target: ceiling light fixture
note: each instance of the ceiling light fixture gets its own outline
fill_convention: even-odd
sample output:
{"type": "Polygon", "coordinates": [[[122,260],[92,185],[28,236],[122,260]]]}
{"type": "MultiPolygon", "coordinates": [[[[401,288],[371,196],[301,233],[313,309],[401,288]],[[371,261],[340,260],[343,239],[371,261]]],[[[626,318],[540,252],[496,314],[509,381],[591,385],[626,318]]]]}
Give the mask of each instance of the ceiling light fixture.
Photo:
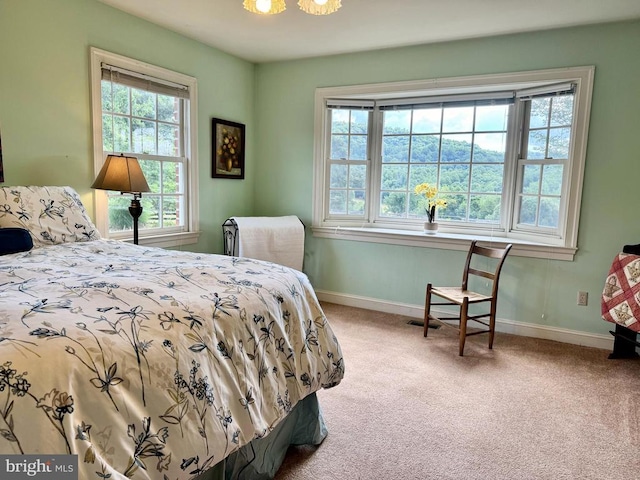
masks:
{"type": "Polygon", "coordinates": [[[286,9],[286,5],[284,0],[244,0],[243,4],[244,8],[250,12],[259,14],[268,15],[276,14],[280,13],[286,9]]]}
{"type": "Polygon", "coordinates": [[[299,0],[298,3],[300,9],[309,14],[318,15],[327,15],[336,12],[341,6],[341,0],[299,0]]]}
{"type": "MultiPolygon", "coordinates": [[[[309,14],[316,15],[327,15],[336,12],[341,6],[341,0],[299,0],[298,4],[301,10],[309,14]]],[[[285,0],[243,0],[243,7],[250,12],[265,15],[271,15],[283,12],[286,8],[285,0]]]]}

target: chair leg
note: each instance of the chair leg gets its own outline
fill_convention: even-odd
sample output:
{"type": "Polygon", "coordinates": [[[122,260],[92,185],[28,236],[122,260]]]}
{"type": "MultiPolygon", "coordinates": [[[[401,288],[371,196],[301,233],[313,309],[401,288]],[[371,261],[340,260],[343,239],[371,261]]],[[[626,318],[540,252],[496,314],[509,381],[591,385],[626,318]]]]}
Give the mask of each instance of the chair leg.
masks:
{"type": "Polygon", "coordinates": [[[490,317],[489,328],[489,344],[488,349],[492,349],[494,338],[495,327],[496,307],[495,298],[493,299],[491,303],[490,317]]]}
{"type": "Polygon", "coordinates": [[[465,297],[461,306],[460,313],[460,327],[459,350],[459,356],[463,356],[464,346],[465,346],[467,325],[468,309],[468,299],[469,298],[465,297]]]}
{"type": "Polygon", "coordinates": [[[431,301],[431,295],[432,283],[428,283],[426,289],[425,307],[424,316],[424,331],[423,333],[424,337],[427,337],[429,326],[429,320],[431,301]]]}

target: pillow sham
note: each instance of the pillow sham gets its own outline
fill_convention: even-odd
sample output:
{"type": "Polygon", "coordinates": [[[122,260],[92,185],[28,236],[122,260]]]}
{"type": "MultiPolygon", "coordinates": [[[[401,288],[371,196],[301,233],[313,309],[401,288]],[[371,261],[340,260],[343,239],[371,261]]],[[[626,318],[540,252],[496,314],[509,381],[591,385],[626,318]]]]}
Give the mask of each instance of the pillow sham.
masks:
{"type": "Polygon", "coordinates": [[[77,193],[73,188],[66,186],[9,186],[0,188],[0,228],[15,227],[26,229],[31,235],[34,248],[56,244],[95,240],[101,238],[99,232],[89,217],[77,193]]]}
{"type": "Polygon", "coordinates": [[[27,230],[20,228],[0,228],[0,256],[3,255],[27,251],[33,249],[33,242],[31,236],[27,230]]]}

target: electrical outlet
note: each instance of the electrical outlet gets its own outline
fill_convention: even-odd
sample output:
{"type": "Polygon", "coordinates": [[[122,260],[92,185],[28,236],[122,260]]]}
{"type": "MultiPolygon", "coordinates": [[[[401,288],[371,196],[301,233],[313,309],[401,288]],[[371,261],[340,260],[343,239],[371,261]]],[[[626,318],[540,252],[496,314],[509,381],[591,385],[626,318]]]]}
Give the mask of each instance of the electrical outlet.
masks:
{"type": "Polygon", "coordinates": [[[577,305],[583,306],[587,306],[588,302],[588,292],[580,291],[577,294],[577,305]]]}

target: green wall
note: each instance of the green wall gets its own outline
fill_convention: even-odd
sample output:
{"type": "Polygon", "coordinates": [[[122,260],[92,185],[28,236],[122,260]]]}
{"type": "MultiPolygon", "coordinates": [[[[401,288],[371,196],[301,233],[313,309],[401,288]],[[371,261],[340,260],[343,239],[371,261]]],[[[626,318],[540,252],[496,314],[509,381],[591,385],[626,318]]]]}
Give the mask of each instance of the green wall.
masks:
{"type": "MultiPolygon", "coordinates": [[[[637,198],[640,164],[637,141],[640,124],[640,61],[638,55],[640,44],[640,23],[636,21],[505,36],[259,65],[257,69],[257,141],[262,157],[257,169],[259,177],[278,176],[278,182],[263,182],[257,188],[257,214],[298,214],[308,226],[312,216],[314,92],[317,87],[337,86],[589,65],[596,67],[579,237],[579,250],[573,262],[510,256],[503,271],[498,316],[503,319],[605,335],[610,325],[600,319],[600,296],[611,261],[624,244],[640,243],[640,226],[637,220],[637,198]],[[588,307],[576,306],[576,297],[579,290],[590,293],[588,307]]],[[[316,289],[410,305],[423,305],[426,281],[438,284],[458,283],[464,259],[462,252],[315,238],[307,235],[305,269],[316,289]]]]}
{"type": "Polygon", "coordinates": [[[0,127],[4,159],[5,185],[70,185],[78,191],[89,211],[93,213],[93,192],[89,187],[94,180],[89,71],[89,47],[95,47],[193,76],[198,80],[198,130],[200,223],[202,233],[199,243],[184,248],[208,252],[222,252],[221,224],[231,215],[250,215],[253,207],[253,142],[255,65],[124,13],[93,0],[0,0],[0,127]],[[245,180],[211,179],[211,120],[213,116],[247,124],[247,176],[245,180]]]}
{"type": "MultiPolygon", "coordinates": [[[[231,215],[297,215],[310,226],[312,205],[314,90],[320,87],[457,76],[586,65],[596,65],[578,251],[574,262],[510,257],[503,273],[499,316],[504,319],[599,334],[606,333],[610,326],[600,319],[599,298],[611,260],[624,244],[640,242],[640,228],[635,220],[640,162],[636,138],[640,123],[640,63],[637,53],[640,42],[640,22],[626,22],[276,63],[257,66],[91,0],[0,0],[0,115],[6,184],[70,185],[77,189],[89,210],[93,213],[93,171],[89,84],[89,46],[93,46],[196,77],[198,81],[198,135],[201,236],[199,244],[183,247],[198,251],[218,253],[222,251],[221,223],[231,215]],[[246,180],[211,179],[210,119],[215,116],[247,124],[246,180]],[[589,291],[589,307],[576,306],[577,290],[589,291]]],[[[411,305],[423,304],[425,282],[457,282],[464,257],[462,252],[315,238],[307,233],[305,270],[318,290],[411,305]]]]}

